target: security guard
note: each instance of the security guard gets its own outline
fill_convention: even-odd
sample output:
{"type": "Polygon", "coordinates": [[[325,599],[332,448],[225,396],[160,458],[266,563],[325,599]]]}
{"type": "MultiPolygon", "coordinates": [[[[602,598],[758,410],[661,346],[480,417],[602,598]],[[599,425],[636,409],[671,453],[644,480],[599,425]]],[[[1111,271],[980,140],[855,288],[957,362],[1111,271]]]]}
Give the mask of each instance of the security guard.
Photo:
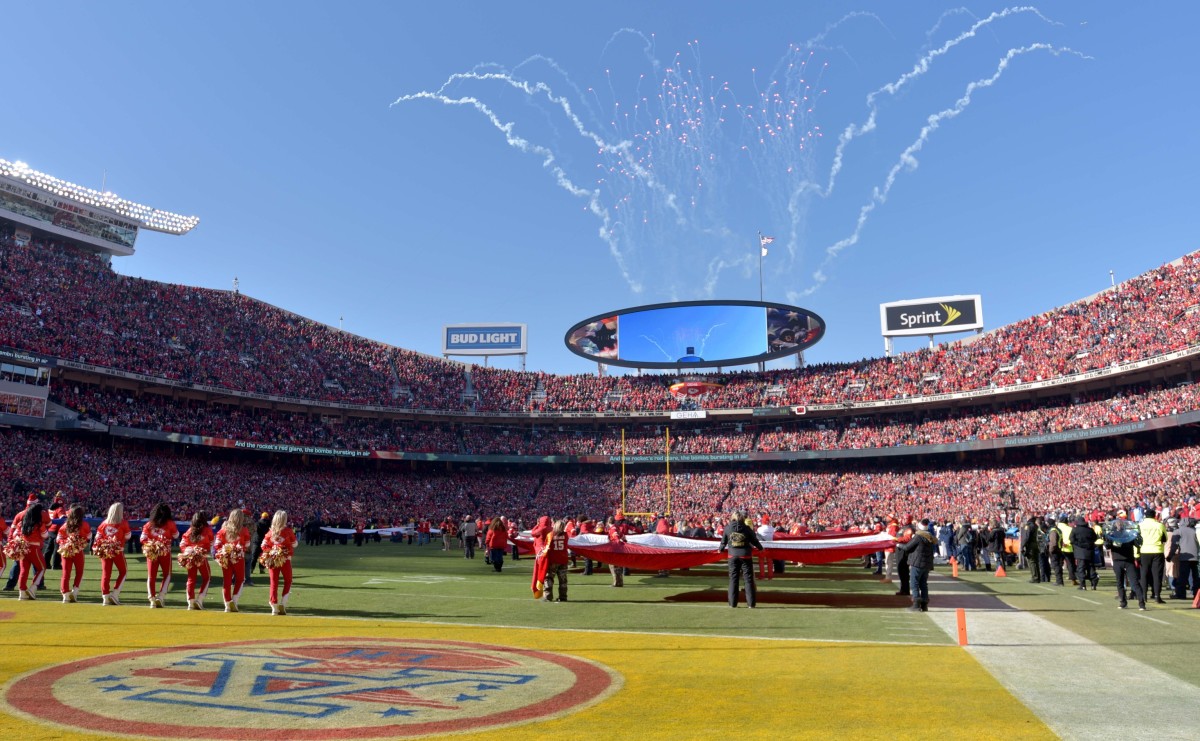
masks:
{"type": "Polygon", "coordinates": [[[1164,570],[1164,545],[1167,539],[1165,526],[1156,519],[1156,510],[1148,507],[1139,526],[1142,542],[1140,558],[1140,585],[1147,600],[1152,594],[1157,604],[1165,604],[1161,592],[1164,570]]]}
{"type": "MultiPolygon", "coordinates": [[[[1076,574],[1077,567],[1071,537],[1072,526],[1067,516],[1063,516],[1057,519],[1056,527],[1059,531],[1059,545],[1060,553],[1059,560],[1056,564],[1056,573],[1060,570],[1063,560],[1069,566],[1068,570],[1073,586],[1079,584],[1076,574]]],[[[1062,580],[1058,579],[1058,585],[1062,586],[1062,580]]]]}

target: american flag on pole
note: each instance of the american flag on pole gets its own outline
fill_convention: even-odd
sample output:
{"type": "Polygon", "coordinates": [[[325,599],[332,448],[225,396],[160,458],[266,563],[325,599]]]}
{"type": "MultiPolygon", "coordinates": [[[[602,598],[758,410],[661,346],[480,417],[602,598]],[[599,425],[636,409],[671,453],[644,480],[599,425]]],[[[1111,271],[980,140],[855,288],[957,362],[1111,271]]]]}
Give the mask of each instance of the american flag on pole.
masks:
{"type": "Polygon", "coordinates": [[[766,256],[768,252],[767,246],[775,241],[775,238],[770,236],[765,236],[760,233],[760,244],[762,252],[761,253],[762,256],[766,256]]]}
{"type": "Polygon", "coordinates": [[[363,504],[359,501],[351,501],[351,511],[354,513],[361,513],[363,509],[363,504]]]}

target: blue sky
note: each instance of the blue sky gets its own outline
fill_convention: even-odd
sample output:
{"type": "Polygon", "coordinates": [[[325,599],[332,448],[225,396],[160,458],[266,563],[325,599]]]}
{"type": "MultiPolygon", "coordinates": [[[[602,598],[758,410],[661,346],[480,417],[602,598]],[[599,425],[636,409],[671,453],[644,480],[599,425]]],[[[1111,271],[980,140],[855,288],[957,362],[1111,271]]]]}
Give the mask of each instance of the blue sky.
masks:
{"type": "Polygon", "coordinates": [[[829,331],[806,355],[812,363],[881,355],[878,303],[946,294],[982,294],[986,324],[992,328],[1052,308],[1144,271],[1200,247],[1195,175],[1198,171],[1195,4],[1046,3],[1028,11],[1001,4],[611,2],[599,4],[347,3],[64,3],[9,3],[4,24],[23,40],[7,57],[7,114],[0,122],[0,155],[57,176],[163,208],[201,216],[201,226],[185,237],[144,233],[135,256],[114,261],[122,274],[227,289],[236,275],[251,296],[366,336],[436,355],[443,323],[512,321],[529,324],[529,367],[560,373],[596,370],[563,347],[563,334],[575,321],[612,310],[670,300],[759,298],[758,232],[777,237],[762,265],[765,300],[797,303],[825,317],[829,331]]]}

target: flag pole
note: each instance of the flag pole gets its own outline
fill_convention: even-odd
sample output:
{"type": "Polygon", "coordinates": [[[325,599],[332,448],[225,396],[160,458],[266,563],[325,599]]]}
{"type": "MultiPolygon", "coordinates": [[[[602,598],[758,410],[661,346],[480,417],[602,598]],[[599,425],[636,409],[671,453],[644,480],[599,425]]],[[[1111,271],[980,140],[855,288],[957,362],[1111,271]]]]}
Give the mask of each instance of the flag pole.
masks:
{"type": "Polygon", "coordinates": [[[758,232],[759,242],[759,272],[760,294],[760,302],[762,302],[764,294],[763,289],[763,247],[762,245],[763,239],[761,231],[758,232]]]}

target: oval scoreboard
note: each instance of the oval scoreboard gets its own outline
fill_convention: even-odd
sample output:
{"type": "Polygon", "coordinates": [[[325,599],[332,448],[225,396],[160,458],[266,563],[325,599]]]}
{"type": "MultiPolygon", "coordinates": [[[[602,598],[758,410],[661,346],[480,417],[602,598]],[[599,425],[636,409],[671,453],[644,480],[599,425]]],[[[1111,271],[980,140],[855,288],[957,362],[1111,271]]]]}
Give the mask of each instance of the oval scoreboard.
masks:
{"type": "Polygon", "coordinates": [[[789,305],[754,301],[728,300],[663,303],[629,308],[600,314],[577,323],[568,330],[564,339],[569,351],[589,360],[603,364],[636,368],[724,367],[768,361],[793,355],[815,344],[825,334],[825,321],[813,311],[789,305]]]}

